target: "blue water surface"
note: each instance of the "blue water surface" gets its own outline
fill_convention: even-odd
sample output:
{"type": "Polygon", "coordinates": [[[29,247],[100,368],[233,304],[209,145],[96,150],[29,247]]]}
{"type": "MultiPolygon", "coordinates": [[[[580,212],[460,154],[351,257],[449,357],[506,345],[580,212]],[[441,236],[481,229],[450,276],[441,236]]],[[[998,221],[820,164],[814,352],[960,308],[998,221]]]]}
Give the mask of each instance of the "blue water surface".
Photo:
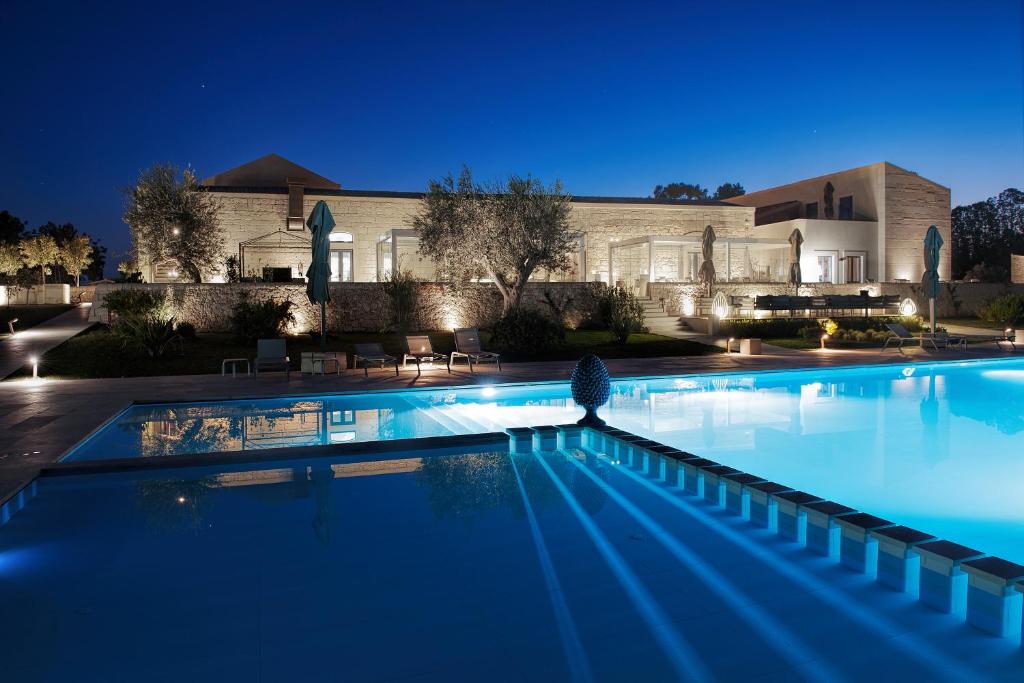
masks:
{"type": "MultiPolygon", "coordinates": [[[[988,362],[942,363],[614,381],[610,404],[600,412],[609,423],[732,466],[1024,564],[1024,360],[1001,360],[988,362]]],[[[564,383],[522,386],[511,385],[279,399],[133,407],[70,454],[72,460],[140,457],[498,431],[507,427],[572,422],[581,415],[564,383]]]]}

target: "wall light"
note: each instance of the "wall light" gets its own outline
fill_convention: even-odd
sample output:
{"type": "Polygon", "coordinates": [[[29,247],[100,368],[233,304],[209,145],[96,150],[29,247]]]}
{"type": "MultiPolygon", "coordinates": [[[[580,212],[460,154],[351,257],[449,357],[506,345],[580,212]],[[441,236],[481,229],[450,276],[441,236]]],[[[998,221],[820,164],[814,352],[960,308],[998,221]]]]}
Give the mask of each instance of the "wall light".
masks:
{"type": "Polygon", "coordinates": [[[899,309],[901,315],[906,316],[911,316],[917,314],[917,305],[911,298],[905,298],[901,303],[899,309]]]}

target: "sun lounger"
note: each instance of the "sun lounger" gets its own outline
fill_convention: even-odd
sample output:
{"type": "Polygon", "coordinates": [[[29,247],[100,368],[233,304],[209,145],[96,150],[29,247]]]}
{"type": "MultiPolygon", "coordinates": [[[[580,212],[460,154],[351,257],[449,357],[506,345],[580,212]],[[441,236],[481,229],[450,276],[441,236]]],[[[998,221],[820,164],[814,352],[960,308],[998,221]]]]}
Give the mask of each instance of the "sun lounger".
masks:
{"type": "Polygon", "coordinates": [[[283,339],[259,339],[257,342],[257,355],[253,363],[255,375],[258,375],[261,369],[283,369],[290,379],[290,365],[286,349],[286,341],[283,339]]]}
{"type": "Polygon", "coordinates": [[[443,354],[435,353],[432,348],[431,342],[429,337],[425,335],[406,336],[406,352],[403,357],[402,364],[404,367],[409,360],[416,362],[417,376],[421,376],[421,363],[426,362],[445,362],[449,373],[451,372],[450,362],[450,357],[443,354]]]}
{"type": "Polygon", "coordinates": [[[364,375],[368,377],[368,369],[371,364],[378,366],[382,369],[387,365],[394,364],[396,375],[397,377],[399,373],[399,368],[398,359],[384,352],[381,343],[357,343],[355,346],[355,353],[353,357],[353,366],[357,369],[360,362],[364,362],[364,375]]]}
{"type": "Polygon", "coordinates": [[[501,372],[500,358],[499,354],[482,350],[478,330],[474,328],[463,328],[454,330],[456,350],[451,353],[450,364],[454,364],[456,358],[466,358],[471,372],[475,372],[473,368],[474,363],[478,364],[492,362],[496,363],[498,371],[501,372]]]}
{"type": "Polygon", "coordinates": [[[902,324],[896,323],[886,323],[886,326],[889,330],[895,336],[887,338],[882,348],[883,351],[887,349],[891,343],[896,342],[898,350],[901,350],[904,343],[909,341],[914,342],[919,342],[923,349],[925,341],[929,342],[935,350],[939,350],[935,338],[931,336],[916,336],[911,334],[902,324]]]}

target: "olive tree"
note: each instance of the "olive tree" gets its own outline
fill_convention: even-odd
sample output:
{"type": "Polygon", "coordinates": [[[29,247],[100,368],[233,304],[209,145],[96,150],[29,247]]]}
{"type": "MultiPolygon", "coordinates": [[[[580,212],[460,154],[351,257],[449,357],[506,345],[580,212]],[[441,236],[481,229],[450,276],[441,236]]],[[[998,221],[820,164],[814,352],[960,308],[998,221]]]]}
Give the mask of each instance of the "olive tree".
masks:
{"type": "Polygon", "coordinates": [[[431,181],[412,225],[419,230],[419,252],[432,259],[443,276],[457,282],[485,276],[494,282],[503,299],[503,316],[519,306],[529,278],[537,268],[555,272],[567,269],[576,234],[570,229],[569,220],[571,196],[563,192],[559,181],[549,186],[532,177],[511,176],[507,181],[484,188],[474,182],[470,170],[464,167],[457,179],[450,175],[440,180],[431,181]]]}
{"type": "Polygon", "coordinates": [[[61,248],[58,260],[70,276],[74,276],[76,287],[80,285],[80,279],[82,272],[93,262],[93,246],[88,235],[78,235],[66,241],[61,248]]]}
{"type": "Polygon", "coordinates": [[[40,270],[41,284],[46,285],[45,277],[51,266],[57,262],[59,256],[58,245],[52,236],[39,234],[25,239],[20,243],[20,250],[25,264],[29,269],[38,267],[40,270]]]}
{"type": "Polygon", "coordinates": [[[129,226],[134,250],[138,254],[145,254],[153,262],[173,261],[184,275],[195,282],[202,282],[205,275],[219,266],[223,247],[223,239],[218,224],[219,204],[213,196],[201,187],[194,172],[190,168],[180,171],[170,164],[157,164],[141,173],[135,185],[125,190],[126,202],[123,219],[129,226]]]}
{"type": "Polygon", "coordinates": [[[17,244],[11,244],[0,242],[0,275],[11,276],[17,275],[23,264],[21,252],[17,244]]]}

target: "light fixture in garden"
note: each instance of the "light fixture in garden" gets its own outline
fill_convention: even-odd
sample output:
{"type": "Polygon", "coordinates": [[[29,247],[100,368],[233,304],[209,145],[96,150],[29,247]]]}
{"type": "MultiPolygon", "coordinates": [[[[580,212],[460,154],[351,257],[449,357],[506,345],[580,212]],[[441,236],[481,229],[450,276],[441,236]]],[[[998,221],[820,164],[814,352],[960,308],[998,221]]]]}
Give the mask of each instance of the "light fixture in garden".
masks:
{"type": "Polygon", "coordinates": [[[31,356],[29,360],[32,367],[33,379],[39,379],[38,372],[38,362],[39,360],[37,356],[31,356]]]}
{"type": "Polygon", "coordinates": [[[917,314],[917,305],[911,298],[905,298],[900,305],[899,310],[901,315],[906,316],[911,316],[917,314]]]}
{"type": "Polygon", "coordinates": [[[821,349],[824,350],[826,349],[826,342],[829,338],[831,336],[827,333],[823,334],[822,334],[820,339],[821,349]]]}

